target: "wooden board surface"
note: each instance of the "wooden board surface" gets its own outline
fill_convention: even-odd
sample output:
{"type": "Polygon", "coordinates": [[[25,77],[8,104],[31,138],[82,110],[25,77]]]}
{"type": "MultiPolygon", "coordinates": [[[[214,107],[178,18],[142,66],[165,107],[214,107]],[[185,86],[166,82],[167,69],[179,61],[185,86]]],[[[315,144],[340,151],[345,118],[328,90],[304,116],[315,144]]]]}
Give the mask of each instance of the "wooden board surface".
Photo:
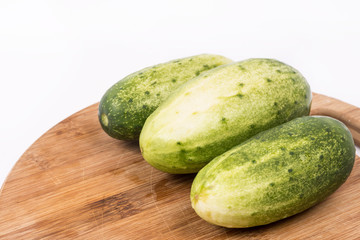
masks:
{"type": "MultiPolygon", "coordinates": [[[[360,231],[358,227],[360,220],[360,162],[358,156],[351,175],[344,185],[323,202],[304,212],[284,220],[264,226],[245,229],[229,229],[211,225],[198,217],[191,207],[189,193],[194,174],[186,175],[173,175],[160,172],[149,165],[143,160],[137,143],[121,141],[110,138],[102,131],[97,119],[97,108],[98,104],[94,104],[62,121],[42,136],[26,151],[13,168],[1,189],[0,202],[0,239],[216,239],[360,239],[360,231]]],[[[358,145],[359,144],[360,120],[360,110],[352,105],[314,93],[312,114],[330,115],[342,120],[349,126],[358,145]]]]}

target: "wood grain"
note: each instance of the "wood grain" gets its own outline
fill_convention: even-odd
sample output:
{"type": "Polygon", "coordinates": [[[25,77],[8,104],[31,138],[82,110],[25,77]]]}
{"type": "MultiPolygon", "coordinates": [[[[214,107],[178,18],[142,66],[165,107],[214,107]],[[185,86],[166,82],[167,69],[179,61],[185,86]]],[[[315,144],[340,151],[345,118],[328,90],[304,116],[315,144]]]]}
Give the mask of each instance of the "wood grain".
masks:
{"type": "MultiPolygon", "coordinates": [[[[97,108],[98,104],[94,104],[62,121],[42,136],[26,151],[13,168],[1,189],[0,202],[0,239],[326,239],[359,239],[360,233],[358,226],[360,218],[360,164],[358,156],[351,175],[344,185],[322,203],[300,214],[278,222],[264,226],[246,229],[229,229],[211,225],[198,217],[191,207],[189,195],[192,181],[195,175],[173,175],[160,172],[149,165],[143,160],[137,143],[121,141],[110,138],[102,131],[97,119],[97,108]]],[[[357,143],[360,143],[360,109],[337,100],[314,93],[312,114],[330,115],[343,121],[350,127],[357,143]]]]}

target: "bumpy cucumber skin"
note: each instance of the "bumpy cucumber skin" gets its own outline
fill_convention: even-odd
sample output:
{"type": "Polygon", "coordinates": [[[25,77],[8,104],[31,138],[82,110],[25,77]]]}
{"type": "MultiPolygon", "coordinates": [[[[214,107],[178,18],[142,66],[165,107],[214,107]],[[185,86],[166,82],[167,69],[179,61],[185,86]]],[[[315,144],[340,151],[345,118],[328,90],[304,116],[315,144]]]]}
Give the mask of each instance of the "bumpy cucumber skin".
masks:
{"type": "Polygon", "coordinates": [[[192,206],[200,217],[213,224],[231,228],[243,228],[267,224],[293,215],[303,211],[323,200],[341,186],[349,176],[354,164],[355,154],[355,147],[351,134],[344,124],[334,119],[327,117],[301,117],[269,130],[262,132],[245,142],[214,159],[198,173],[192,185],[191,194],[192,206]]]}
{"type": "Polygon", "coordinates": [[[200,75],[184,84],[171,95],[146,121],[140,137],[140,146],[144,159],[157,169],[165,172],[179,174],[197,172],[212,159],[260,132],[281,124],[297,117],[304,116],[309,114],[312,96],[309,85],[303,76],[292,67],[273,59],[250,59],[244,61],[223,65],[200,75]]]}
{"type": "Polygon", "coordinates": [[[147,117],[177,88],[182,84],[203,72],[221,65],[232,62],[231,60],[219,55],[202,54],[200,55],[179,59],[149,67],[129,75],[115,84],[105,93],[100,102],[98,114],[99,120],[102,127],[107,134],[114,138],[124,140],[138,140],[140,132],[147,117]]]}

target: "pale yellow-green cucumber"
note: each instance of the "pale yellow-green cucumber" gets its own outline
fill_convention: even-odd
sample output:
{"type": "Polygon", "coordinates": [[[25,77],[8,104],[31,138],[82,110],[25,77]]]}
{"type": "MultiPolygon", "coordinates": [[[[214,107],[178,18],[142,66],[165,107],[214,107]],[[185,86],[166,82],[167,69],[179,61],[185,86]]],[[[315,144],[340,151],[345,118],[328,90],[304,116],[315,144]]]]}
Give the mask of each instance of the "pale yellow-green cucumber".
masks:
{"type": "Polygon", "coordinates": [[[250,59],[244,61],[227,64],[210,70],[187,82],[179,88],[153,112],[146,121],[140,136],[140,146],[144,159],[157,169],[170,173],[196,173],[212,159],[260,132],[301,116],[308,115],[311,102],[311,91],[306,79],[294,68],[279,61],[271,59],[250,59]]]}

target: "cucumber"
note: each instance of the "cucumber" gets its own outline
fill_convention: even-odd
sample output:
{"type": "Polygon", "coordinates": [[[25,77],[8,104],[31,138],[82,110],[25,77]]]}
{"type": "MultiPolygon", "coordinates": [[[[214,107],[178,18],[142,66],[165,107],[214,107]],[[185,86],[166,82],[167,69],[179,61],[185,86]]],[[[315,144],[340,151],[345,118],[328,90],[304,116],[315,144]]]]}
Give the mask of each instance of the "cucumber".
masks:
{"type": "Polygon", "coordinates": [[[281,62],[271,59],[250,59],[244,61],[232,63],[218,67],[200,75],[184,84],[178,89],[165,101],[159,107],[146,121],[140,136],[140,146],[144,159],[157,169],[170,173],[196,173],[212,159],[260,132],[301,116],[308,115],[312,97],[309,85],[303,76],[295,69],[281,62]]]}
{"type": "Polygon", "coordinates": [[[345,182],[353,167],[355,156],[355,147],[351,134],[344,124],[334,119],[327,117],[307,117],[298,118],[266,131],[260,133],[252,138],[217,157],[201,170],[196,176],[191,189],[191,198],[192,206],[200,217],[213,224],[231,228],[243,228],[267,224],[293,215],[305,210],[325,199],[345,182]]]}
{"type": "Polygon", "coordinates": [[[126,140],[137,140],[144,123],[148,116],[177,88],[182,84],[203,72],[221,65],[233,62],[223,56],[207,54],[199,55],[175,60],[143,69],[127,76],[115,84],[105,93],[100,102],[99,106],[98,115],[100,123],[104,131],[110,136],[117,139],[126,140]]]}

